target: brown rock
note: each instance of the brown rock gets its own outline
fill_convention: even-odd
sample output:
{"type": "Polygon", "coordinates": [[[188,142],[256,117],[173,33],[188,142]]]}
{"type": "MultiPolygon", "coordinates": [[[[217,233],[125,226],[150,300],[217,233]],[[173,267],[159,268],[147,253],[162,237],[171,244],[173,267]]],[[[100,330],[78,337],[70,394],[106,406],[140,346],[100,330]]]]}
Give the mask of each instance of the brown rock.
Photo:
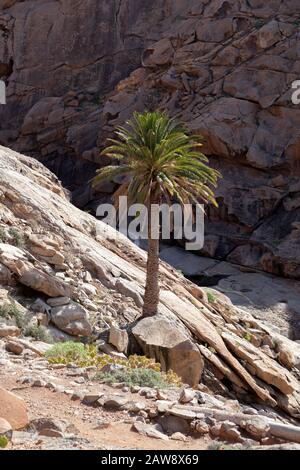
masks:
{"type": "Polygon", "coordinates": [[[140,421],[136,421],[133,425],[133,429],[138,432],[138,433],[148,437],[165,440],[169,440],[168,436],[163,433],[161,427],[157,425],[146,424],[140,421]]]}
{"type": "Polygon", "coordinates": [[[15,336],[19,336],[21,332],[19,328],[15,326],[6,325],[0,324],[0,337],[15,336]]]}
{"type": "Polygon", "coordinates": [[[0,417],[0,436],[5,436],[9,439],[11,439],[12,435],[12,428],[9,422],[6,420],[0,417]]]}
{"type": "Polygon", "coordinates": [[[120,352],[122,352],[126,354],[128,346],[128,335],[127,331],[116,327],[116,326],[112,325],[110,329],[109,338],[109,343],[113,345],[120,352]]]}
{"type": "Polygon", "coordinates": [[[25,402],[20,398],[14,394],[0,387],[0,416],[11,424],[12,429],[16,430],[21,429],[28,425],[29,423],[27,412],[27,408],[25,402]]]}
{"type": "Polygon", "coordinates": [[[20,343],[13,341],[8,341],[5,346],[5,348],[7,351],[17,355],[23,354],[22,353],[24,349],[24,348],[20,343]]]}
{"type": "Polygon", "coordinates": [[[163,318],[159,317],[142,319],[133,329],[133,334],[143,349],[146,355],[154,358],[161,363],[163,370],[172,370],[177,373],[184,383],[187,383],[193,386],[199,383],[203,367],[203,360],[198,350],[188,338],[184,336],[176,326],[163,318]]]}

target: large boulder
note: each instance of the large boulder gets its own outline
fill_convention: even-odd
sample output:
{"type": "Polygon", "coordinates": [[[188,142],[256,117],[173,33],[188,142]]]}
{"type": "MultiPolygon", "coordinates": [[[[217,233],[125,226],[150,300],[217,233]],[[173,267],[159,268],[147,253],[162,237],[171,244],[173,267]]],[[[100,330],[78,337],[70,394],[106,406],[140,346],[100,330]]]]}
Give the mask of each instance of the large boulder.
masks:
{"type": "Polygon", "coordinates": [[[24,400],[12,393],[0,387],[0,418],[6,419],[11,426],[13,430],[21,429],[27,426],[29,423],[26,404],[24,400]]]}
{"type": "Polygon", "coordinates": [[[132,331],[136,339],[143,350],[146,356],[153,358],[160,363],[163,371],[173,370],[181,378],[183,382],[195,387],[200,381],[204,363],[201,355],[198,349],[188,337],[173,323],[161,317],[150,317],[143,319],[134,327],[132,331]]]}
{"type": "Polygon", "coordinates": [[[72,301],[69,305],[65,305],[52,308],[51,315],[51,319],[54,324],[60,329],[65,332],[73,336],[89,336],[92,332],[92,328],[88,320],[88,314],[86,310],[80,305],[72,301]]]}

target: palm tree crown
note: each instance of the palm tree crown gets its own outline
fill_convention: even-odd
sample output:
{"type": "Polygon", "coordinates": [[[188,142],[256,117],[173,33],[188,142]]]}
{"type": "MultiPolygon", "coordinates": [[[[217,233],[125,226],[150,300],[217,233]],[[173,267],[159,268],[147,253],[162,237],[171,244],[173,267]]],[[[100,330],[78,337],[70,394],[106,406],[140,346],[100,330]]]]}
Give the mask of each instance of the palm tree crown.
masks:
{"type": "MultiPolygon", "coordinates": [[[[127,121],[124,127],[117,127],[115,138],[109,140],[109,144],[101,153],[119,161],[119,165],[111,165],[99,170],[94,179],[94,184],[121,176],[127,177],[114,196],[127,195],[129,204],[140,203],[147,205],[150,209],[152,204],[159,204],[163,198],[167,203],[178,202],[183,205],[191,203],[208,202],[217,205],[212,187],[216,185],[219,173],[207,165],[208,159],[200,150],[202,144],[198,135],[190,135],[185,127],[165,114],[158,112],[147,112],[143,114],[134,113],[133,118],[127,121]]],[[[151,238],[151,209],[148,216],[148,250],[147,273],[143,312],[144,316],[156,315],[158,309],[159,297],[159,284],[158,280],[159,264],[159,241],[151,238]]]]}
{"type": "Polygon", "coordinates": [[[117,127],[116,132],[116,139],[109,139],[110,145],[103,150],[102,154],[118,160],[121,164],[117,166],[111,165],[99,170],[93,182],[98,183],[104,180],[112,180],[118,176],[122,175],[130,177],[130,181],[123,184],[118,192],[127,195],[130,202],[138,202],[146,204],[149,200],[151,192],[158,193],[168,201],[174,199],[183,204],[191,202],[198,203],[200,198],[203,202],[210,202],[216,205],[214,194],[209,186],[215,186],[220,173],[205,164],[209,159],[199,151],[202,145],[200,136],[194,135],[190,136],[184,127],[166,115],[158,112],[148,112],[143,114],[134,113],[133,119],[126,122],[126,127],[117,127]]]}

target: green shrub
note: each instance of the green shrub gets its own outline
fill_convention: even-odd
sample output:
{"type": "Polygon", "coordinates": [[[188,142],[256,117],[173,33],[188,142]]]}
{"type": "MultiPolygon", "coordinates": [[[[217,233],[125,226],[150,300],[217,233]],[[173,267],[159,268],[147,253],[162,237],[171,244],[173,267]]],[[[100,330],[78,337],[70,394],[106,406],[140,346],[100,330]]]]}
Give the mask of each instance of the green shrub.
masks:
{"type": "Polygon", "coordinates": [[[85,367],[94,366],[100,370],[107,365],[118,365],[124,368],[117,371],[121,373],[126,369],[124,380],[118,377],[113,374],[97,375],[98,380],[107,380],[113,382],[123,381],[130,383],[145,385],[145,381],[156,385],[148,385],[162,387],[166,384],[178,386],[182,385],[181,381],[177,374],[170,370],[165,374],[161,372],[161,366],[152,359],[147,358],[144,356],[131,355],[128,359],[114,358],[105,354],[99,354],[95,345],[84,345],[81,343],[68,342],[56,344],[45,353],[46,357],[51,364],[63,364],[74,363],[80,367],[85,367]]]}
{"type": "Polygon", "coordinates": [[[123,383],[128,386],[134,386],[132,385],[141,386],[155,388],[166,388],[170,386],[170,384],[167,380],[167,376],[166,375],[151,369],[142,368],[132,369],[128,368],[124,368],[111,372],[100,372],[95,375],[94,380],[99,381],[105,380],[108,383],[123,383]]]}
{"type": "Polygon", "coordinates": [[[24,335],[32,337],[37,340],[40,341],[47,343],[51,343],[53,342],[53,338],[52,337],[45,327],[40,325],[31,325],[24,329],[24,335]]]}
{"type": "Polygon", "coordinates": [[[88,350],[82,343],[69,341],[70,342],[58,343],[56,344],[47,351],[45,355],[50,363],[56,362],[60,362],[65,363],[83,361],[88,358],[88,350]]]}
{"type": "Polygon", "coordinates": [[[259,29],[265,25],[265,20],[263,19],[257,19],[255,22],[255,28],[258,29],[259,29]]]}
{"type": "Polygon", "coordinates": [[[209,303],[214,303],[216,302],[216,298],[215,295],[210,292],[207,293],[207,298],[209,303]]]}
{"type": "Polygon", "coordinates": [[[12,239],[12,244],[15,246],[20,248],[24,246],[25,243],[23,235],[16,229],[14,228],[10,228],[9,230],[9,234],[12,239]]]}
{"type": "Polygon", "coordinates": [[[1,437],[0,435],[0,448],[3,449],[7,447],[8,443],[9,442],[7,437],[2,435],[1,437]]]}
{"type": "Polygon", "coordinates": [[[252,338],[252,337],[251,333],[247,332],[246,332],[244,336],[244,339],[249,342],[251,342],[252,338]]]}
{"type": "Polygon", "coordinates": [[[5,243],[7,240],[7,235],[5,230],[1,227],[0,228],[0,241],[1,243],[5,243]]]}
{"type": "Polygon", "coordinates": [[[21,313],[17,306],[14,302],[10,303],[6,303],[0,306],[0,318],[7,320],[21,329],[25,329],[26,321],[25,316],[21,313]]]}

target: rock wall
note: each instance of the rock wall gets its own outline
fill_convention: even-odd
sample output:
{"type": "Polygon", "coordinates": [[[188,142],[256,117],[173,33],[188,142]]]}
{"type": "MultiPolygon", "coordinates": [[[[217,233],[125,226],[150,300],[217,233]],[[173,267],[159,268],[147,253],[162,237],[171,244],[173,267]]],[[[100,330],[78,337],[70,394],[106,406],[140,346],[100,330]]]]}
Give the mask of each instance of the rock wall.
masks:
{"type": "Polygon", "coordinates": [[[169,1],[159,0],[148,2],[141,0],[40,0],[26,1],[0,0],[0,77],[6,79],[8,105],[0,109],[0,142],[40,159],[56,172],[69,188],[81,186],[83,175],[86,181],[93,173],[95,166],[80,159],[84,151],[96,145],[102,97],[139,65],[143,48],[160,37],[160,25],[168,10],[169,1]]]}
{"type": "MultiPolygon", "coordinates": [[[[99,195],[92,194],[86,183],[94,171],[99,150],[115,125],[121,123],[135,110],[162,108],[184,120],[193,131],[205,137],[204,151],[211,157],[212,164],[221,170],[223,177],[218,189],[219,210],[209,210],[204,254],[252,268],[296,279],[300,278],[300,108],[291,103],[292,82],[300,78],[300,5],[298,0],[252,0],[130,1],[40,1],[2,1],[0,60],[0,74],[7,76],[9,104],[0,111],[0,142],[43,160],[74,191],[75,201],[85,204],[99,195]]],[[[100,190],[108,193],[113,189],[108,186],[100,190]]]]}

